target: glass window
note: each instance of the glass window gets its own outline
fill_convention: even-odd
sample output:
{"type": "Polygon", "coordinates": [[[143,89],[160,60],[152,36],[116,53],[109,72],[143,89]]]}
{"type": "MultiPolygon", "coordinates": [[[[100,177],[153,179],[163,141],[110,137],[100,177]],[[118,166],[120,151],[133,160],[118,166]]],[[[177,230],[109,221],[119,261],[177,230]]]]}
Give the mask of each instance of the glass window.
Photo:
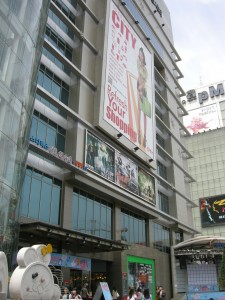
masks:
{"type": "Polygon", "coordinates": [[[26,172],[26,175],[24,181],[22,193],[23,195],[23,203],[21,211],[22,216],[23,215],[28,215],[29,206],[30,192],[31,182],[31,178],[26,172]]]}
{"type": "Polygon", "coordinates": [[[29,212],[28,217],[36,219],[38,219],[39,211],[40,200],[41,188],[41,181],[33,177],[31,183],[31,189],[29,205],[29,212]]]}
{"type": "Polygon", "coordinates": [[[157,161],[157,173],[166,180],[167,180],[167,170],[166,168],[161,162],[157,161]]]}
{"type": "Polygon", "coordinates": [[[61,198],[61,189],[62,185],[60,180],[55,180],[49,176],[37,170],[27,167],[27,168],[23,185],[21,197],[20,215],[28,217],[45,222],[52,224],[59,225],[60,200],[61,198]]]}
{"type": "Polygon", "coordinates": [[[30,135],[31,137],[38,138],[39,140],[44,142],[48,144],[48,146],[52,146],[56,147],[59,151],[63,151],[64,153],[65,145],[65,140],[66,130],[61,127],[38,112],[34,110],[34,113],[32,121],[32,125],[30,135]],[[39,129],[35,130],[36,126],[39,129]]]}
{"type": "Polygon", "coordinates": [[[51,196],[52,186],[44,182],[42,184],[41,194],[40,209],[40,213],[39,218],[41,221],[49,223],[51,207],[51,196]]]}
{"type": "Polygon", "coordinates": [[[159,198],[159,206],[162,211],[168,214],[169,212],[169,200],[168,196],[167,196],[161,192],[159,190],[158,194],[159,198]]]}
{"type": "MultiPolygon", "coordinates": [[[[78,196],[79,191],[74,190],[73,196],[73,200],[72,211],[77,211],[78,213],[79,207],[79,194],[78,196]]],[[[74,230],[78,230],[78,219],[76,218],[72,218],[72,227],[74,230]]]]}
{"type": "MultiPolygon", "coordinates": [[[[145,289],[149,289],[149,293],[152,295],[155,291],[155,265],[154,260],[150,259],[148,259],[132,256],[127,256],[127,264],[128,280],[127,285],[134,287],[136,291],[140,287],[142,291],[145,289]]],[[[155,299],[155,296],[151,298],[155,299]]]]}
{"type": "Polygon", "coordinates": [[[103,238],[112,239],[112,205],[105,201],[87,193],[76,189],[74,189],[73,196],[73,207],[72,211],[73,219],[73,229],[78,230],[85,233],[101,237],[103,238]]]}
{"type": "Polygon", "coordinates": [[[51,212],[50,223],[53,224],[58,225],[59,223],[60,202],[61,194],[61,186],[59,186],[53,185],[52,190],[52,195],[51,208],[51,212]]]}
{"type": "Polygon", "coordinates": [[[144,218],[126,210],[122,209],[121,214],[121,240],[124,240],[133,243],[144,245],[146,245],[146,232],[145,228],[146,226],[146,222],[144,218]]]}
{"type": "Polygon", "coordinates": [[[169,253],[170,253],[170,249],[171,243],[170,233],[169,229],[164,226],[161,225],[156,223],[152,223],[154,224],[154,242],[153,244],[155,249],[157,249],[162,252],[169,253]]]}

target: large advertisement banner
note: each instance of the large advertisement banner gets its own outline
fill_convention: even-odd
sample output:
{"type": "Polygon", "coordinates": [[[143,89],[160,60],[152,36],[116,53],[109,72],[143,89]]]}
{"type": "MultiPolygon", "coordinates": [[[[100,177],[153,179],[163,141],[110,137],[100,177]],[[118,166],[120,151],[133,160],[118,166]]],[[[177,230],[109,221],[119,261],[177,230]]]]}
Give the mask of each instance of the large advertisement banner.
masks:
{"type": "Polygon", "coordinates": [[[220,113],[218,110],[217,104],[212,104],[210,105],[204,106],[197,109],[192,110],[188,111],[189,115],[184,117],[183,119],[185,127],[188,129],[191,134],[194,134],[206,131],[215,129],[221,127],[219,117],[220,113]]]}
{"type": "Polygon", "coordinates": [[[129,24],[125,18],[112,1],[111,2],[109,23],[107,56],[106,69],[106,77],[104,105],[103,119],[107,122],[121,133],[133,143],[146,153],[149,157],[154,158],[154,143],[153,120],[153,59],[151,54],[129,24]]]}
{"type": "Polygon", "coordinates": [[[218,224],[222,224],[221,225],[225,223],[225,194],[217,196],[204,198],[200,198],[200,210],[202,225],[202,227],[206,227],[218,224]]]}

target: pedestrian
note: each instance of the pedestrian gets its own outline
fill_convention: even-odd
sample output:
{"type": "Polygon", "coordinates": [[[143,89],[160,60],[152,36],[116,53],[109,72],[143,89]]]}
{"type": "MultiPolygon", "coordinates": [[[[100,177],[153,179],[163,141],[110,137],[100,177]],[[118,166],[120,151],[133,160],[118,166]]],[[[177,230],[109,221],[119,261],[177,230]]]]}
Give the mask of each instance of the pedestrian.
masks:
{"type": "Polygon", "coordinates": [[[88,288],[87,290],[88,285],[89,284],[85,283],[82,288],[81,291],[81,296],[83,300],[87,300],[88,296],[88,288]]]}
{"type": "Polygon", "coordinates": [[[136,296],[137,294],[137,300],[143,300],[143,296],[144,298],[141,287],[139,286],[137,290],[136,296]]]}
{"type": "Polygon", "coordinates": [[[114,286],[112,290],[112,299],[117,300],[119,297],[120,296],[115,286],[114,286]]]}
{"type": "Polygon", "coordinates": [[[64,289],[64,293],[62,295],[62,299],[69,299],[69,290],[66,286],[64,289]]]}
{"type": "Polygon", "coordinates": [[[164,289],[161,285],[159,288],[159,300],[165,300],[166,294],[164,289]]]}
{"type": "Polygon", "coordinates": [[[145,289],[143,294],[144,298],[144,300],[151,300],[152,298],[149,292],[149,289],[145,289]]]}
{"type": "Polygon", "coordinates": [[[129,293],[127,299],[128,300],[136,300],[137,297],[135,293],[135,289],[134,288],[130,288],[129,293]]]}

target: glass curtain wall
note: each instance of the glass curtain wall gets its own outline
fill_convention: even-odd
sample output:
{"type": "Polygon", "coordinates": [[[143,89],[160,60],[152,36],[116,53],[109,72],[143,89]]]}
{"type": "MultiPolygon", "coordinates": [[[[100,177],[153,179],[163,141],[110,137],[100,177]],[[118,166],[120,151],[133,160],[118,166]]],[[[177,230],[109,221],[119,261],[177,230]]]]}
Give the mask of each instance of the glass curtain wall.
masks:
{"type": "Polygon", "coordinates": [[[35,84],[41,49],[44,29],[47,19],[47,9],[49,5],[49,1],[38,0],[34,1],[25,0],[21,1],[7,0],[2,0],[0,7],[0,109],[0,214],[0,249],[6,253],[10,271],[12,268],[12,259],[14,254],[17,249],[18,233],[18,210],[20,199],[19,197],[24,174],[29,141],[28,137],[30,129],[34,100],[35,84]]]}

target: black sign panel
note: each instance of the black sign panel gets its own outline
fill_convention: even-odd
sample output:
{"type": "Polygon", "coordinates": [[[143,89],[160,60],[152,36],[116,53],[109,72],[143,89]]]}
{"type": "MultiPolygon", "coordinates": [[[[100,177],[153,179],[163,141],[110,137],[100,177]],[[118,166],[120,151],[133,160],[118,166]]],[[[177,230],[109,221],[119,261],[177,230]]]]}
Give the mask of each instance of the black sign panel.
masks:
{"type": "Polygon", "coordinates": [[[225,194],[217,196],[202,198],[200,200],[200,208],[202,224],[202,227],[206,227],[211,226],[218,224],[224,224],[225,222],[225,194]]]}

